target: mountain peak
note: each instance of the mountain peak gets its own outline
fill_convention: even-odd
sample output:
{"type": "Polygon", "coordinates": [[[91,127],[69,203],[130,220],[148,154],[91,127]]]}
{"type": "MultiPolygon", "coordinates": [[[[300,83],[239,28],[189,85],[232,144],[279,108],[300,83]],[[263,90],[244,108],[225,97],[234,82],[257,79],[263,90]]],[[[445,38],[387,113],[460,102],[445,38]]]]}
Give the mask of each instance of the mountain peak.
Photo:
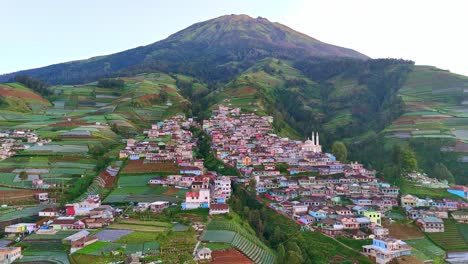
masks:
{"type": "Polygon", "coordinates": [[[291,49],[302,50],[307,56],[318,56],[347,57],[361,59],[368,59],[368,57],[360,53],[353,50],[332,45],[322,42],[307,35],[296,31],[278,22],[272,22],[265,18],[261,17],[254,18],[244,14],[237,15],[233,14],[222,16],[205,21],[197,23],[189,27],[170,36],[166,41],[207,43],[211,46],[238,47],[242,47],[249,46],[255,48],[264,48],[268,46],[273,49],[291,49]]]}
{"type": "Polygon", "coordinates": [[[290,60],[302,59],[308,57],[341,57],[359,59],[369,59],[365,55],[353,50],[325,43],[285,26],[262,17],[253,18],[245,14],[233,15],[222,16],[194,24],[170,36],[166,39],[144,46],[109,55],[96,57],[85,60],[69,62],[0,76],[0,81],[7,81],[16,75],[22,74],[41,79],[52,84],[72,84],[93,81],[103,77],[127,75],[150,71],[173,72],[192,74],[196,71],[200,71],[204,78],[225,81],[252,65],[258,60],[268,57],[273,57],[290,60]]]}

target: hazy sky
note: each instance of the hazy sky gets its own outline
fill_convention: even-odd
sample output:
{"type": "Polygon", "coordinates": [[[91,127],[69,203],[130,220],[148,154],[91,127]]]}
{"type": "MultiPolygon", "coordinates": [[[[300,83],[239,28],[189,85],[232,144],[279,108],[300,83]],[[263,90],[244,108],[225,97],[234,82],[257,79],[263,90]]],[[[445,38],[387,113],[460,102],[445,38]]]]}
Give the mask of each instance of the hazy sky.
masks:
{"type": "Polygon", "coordinates": [[[4,73],[112,53],[158,41],[194,23],[227,14],[247,14],[254,17],[261,16],[283,24],[325,42],[354,49],[374,58],[402,58],[414,60],[417,64],[432,65],[468,76],[468,14],[468,1],[460,0],[439,1],[423,0],[396,0],[388,1],[366,0],[305,0],[301,1],[245,0],[228,1],[214,0],[181,1],[177,0],[77,0],[73,1],[61,0],[0,0],[0,73],[4,73]]]}

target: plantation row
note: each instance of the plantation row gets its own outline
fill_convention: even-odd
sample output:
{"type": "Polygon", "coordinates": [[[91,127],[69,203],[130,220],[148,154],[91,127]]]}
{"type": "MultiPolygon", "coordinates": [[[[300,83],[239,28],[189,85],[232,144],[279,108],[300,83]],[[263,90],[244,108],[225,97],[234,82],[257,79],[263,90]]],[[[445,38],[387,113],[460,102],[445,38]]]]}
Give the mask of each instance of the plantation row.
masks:
{"type": "Polygon", "coordinates": [[[464,251],[468,250],[468,243],[463,237],[456,226],[455,222],[451,221],[445,221],[445,232],[439,233],[426,233],[429,238],[435,243],[447,251],[464,251]]]}
{"type": "Polygon", "coordinates": [[[212,221],[207,227],[208,230],[228,230],[233,231],[239,234],[240,234],[254,243],[265,249],[268,249],[258,237],[248,232],[244,229],[233,223],[221,221],[212,221]]]}
{"type": "Polygon", "coordinates": [[[236,234],[232,242],[232,245],[247,256],[256,263],[261,264],[265,264],[274,263],[274,256],[269,252],[263,248],[257,245],[251,241],[239,234],[236,234]]]}

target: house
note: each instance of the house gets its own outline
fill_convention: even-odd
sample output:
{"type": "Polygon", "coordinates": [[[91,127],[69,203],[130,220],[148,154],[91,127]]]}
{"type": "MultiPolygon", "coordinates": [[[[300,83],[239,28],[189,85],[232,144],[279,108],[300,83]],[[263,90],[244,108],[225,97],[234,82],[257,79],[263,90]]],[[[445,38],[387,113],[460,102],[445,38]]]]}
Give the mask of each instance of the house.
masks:
{"type": "Polygon", "coordinates": [[[455,211],[451,213],[452,216],[454,220],[455,220],[459,223],[461,223],[468,224],[468,211],[464,211],[458,210],[460,211],[455,211]]]}
{"type": "Polygon", "coordinates": [[[217,214],[224,214],[229,213],[229,205],[227,204],[210,204],[210,208],[209,213],[210,215],[217,214]]]}
{"type": "Polygon", "coordinates": [[[92,218],[105,218],[107,219],[114,218],[115,209],[111,206],[107,205],[102,205],[89,211],[89,216],[92,218]]]}
{"type": "Polygon", "coordinates": [[[374,210],[366,210],[368,211],[364,211],[362,215],[370,219],[371,222],[379,226],[381,225],[381,213],[374,210]]]}
{"type": "Polygon", "coordinates": [[[101,228],[110,225],[114,220],[114,218],[82,218],[81,221],[85,224],[86,228],[92,229],[97,228],[101,228]]]}
{"type": "Polygon", "coordinates": [[[457,186],[453,186],[447,189],[448,192],[456,195],[462,198],[467,199],[468,199],[468,188],[467,186],[455,185],[457,186]]]}
{"type": "Polygon", "coordinates": [[[59,212],[57,208],[45,208],[39,212],[38,215],[42,217],[55,217],[59,216],[59,212]]]}
{"type": "Polygon", "coordinates": [[[157,201],[149,204],[149,209],[153,212],[160,212],[169,207],[170,203],[167,201],[157,201]]]}
{"type": "Polygon", "coordinates": [[[308,206],[304,205],[294,205],[296,206],[292,206],[292,211],[294,215],[302,215],[303,213],[307,213],[308,209],[308,206]]]}
{"type": "Polygon", "coordinates": [[[314,222],[314,218],[310,215],[306,215],[308,214],[301,216],[298,221],[306,225],[309,225],[313,223],[314,222]]]}
{"type": "Polygon", "coordinates": [[[62,240],[65,243],[71,246],[71,250],[73,251],[84,247],[98,241],[98,239],[92,236],[89,236],[90,232],[85,230],[83,230],[76,233],[67,237],[62,240]]]}
{"type": "Polygon", "coordinates": [[[62,230],[79,229],[83,229],[85,228],[85,224],[81,221],[74,219],[74,217],[59,217],[50,224],[50,227],[55,230],[62,230]]]}
{"type": "Polygon", "coordinates": [[[373,234],[377,237],[383,237],[388,235],[389,234],[389,230],[388,228],[384,228],[379,226],[372,229],[373,234]]]}
{"type": "Polygon", "coordinates": [[[426,216],[422,218],[421,218],[416,221],[416,224],[421,227],[421,229],[425,232],[444,232],[444,224],[443,220],[437,217],[431,216],[426,216]]]}
{"type": "Polygon", "coordinates": [[[319,207],[316,207],[309,210],[309,214],[313,217],[314,217],[315,221],[320,221],[326,218],[327,218],[328,211],[325,210],[319,207]]]}
{"type": "Polygon", "coordinates": [[[411,247],[403,241],[396,239],[388,238],[384,238],[380,239],[374,238],[372,245],[367,245],[363,246],[363,254],[367,256],[377,264],[385,264],[391,262],[395,258],[402,256],[409,255],[411,254],[411,247]]]}
{"type": "Polygon", "coordinates": [[[14,234],[22,234],[27,233],[29,234],[35,231],[37,227],[38,226],[34,223],[17,223],[19,224],[10,225],[5,227],[5,233],[14,234]]]}
{"type": "Polygon", "coordinates": [[[357,220],[357,218],[351,217],[344,217],[340,219],[340,220],[342,224],[344,229],[358,229],[360,228],[360,224],[357,220]]]}
{"type": "Polygon", "coordinates": [[[200,260],[210,260],[212,258],[211,253],[212,251],[208,248],[204,247],[202,248],[197,250],[196,254],[196,258],[200,260]]]}
{"type": "Polygon", "coordinates": [[[202,207],[203,208],[209,208],[210,198],[210,190],[208,189],[201,189],[197,191],[187,192],[186,195],[186,199],[184,203],[182,203],[182,209],[193,209],[202,207]]]}
{"type": "Polygon", "coordinates": [[[45,202],[49,201],[48,193],[47,192],[44,192],[40,193],[36,193],[35,196],[38,201],[39,199],[39,202],[45,202]]]}
{"type": "Polygon", "coordinates": [[[21,247],[0,247],[0,263],[5,264],[10,264],[14,262],[16,260],[22,258],[21,249],[21,247]]]}
{"type": "Polygon", "coordinates": [[[148,183],[150,185],[163,185],[167,184],[167,181],[163,178],[159,177],[155,177],[157,178],[150,179],[148,183]]]}
{"type": "Polygon", "coordinates": [[[319,231],[326,234],[331,236],[335,236],[343,234],[343,230],[344,228],[343,224],[339,221],[335,220],[337,219],[326,218],[317,222],[317,227],[319,231]]]}
{"type": "Polygon", "coordinates": [[[78,202],[79,203],[67,204],[65,206],[67,215],[72,216],[84,216],[89,215],[90,211],[101,206],[101,202],[99,196],[100,195],[88,195],[88,197],[82,201],[78,202]]]}
{"type": "Polygon", "coordinates": [[[410,194],[407,194],[401,197],[401,206],[404,207],[409,206],[411,207],[420,206],[419,202],[419,198],[410,194]]]}
{"type": "Polygon", "coordinates": [[[202,175],[203,172],[202,169],[199,168],[194,166],[185,166],[180,168],[180,173],[183,174],[187,174],[202,175]]]}

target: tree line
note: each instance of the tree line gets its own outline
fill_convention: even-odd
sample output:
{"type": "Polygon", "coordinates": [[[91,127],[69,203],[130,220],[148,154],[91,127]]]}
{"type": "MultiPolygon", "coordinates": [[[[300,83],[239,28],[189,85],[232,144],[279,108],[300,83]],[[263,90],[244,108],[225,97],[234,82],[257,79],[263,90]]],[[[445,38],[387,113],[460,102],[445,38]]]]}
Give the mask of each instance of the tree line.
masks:
{"type": "Polygon", "coordinates": [[[14,77],[14,81],[20,83],[29,88],[35,92],[43,96],[46,96],[51,95],[51,91],[47,89],[48,85],[44,82],[38,79],[33,78],[25,75],[18,75],[14,77]]]}

